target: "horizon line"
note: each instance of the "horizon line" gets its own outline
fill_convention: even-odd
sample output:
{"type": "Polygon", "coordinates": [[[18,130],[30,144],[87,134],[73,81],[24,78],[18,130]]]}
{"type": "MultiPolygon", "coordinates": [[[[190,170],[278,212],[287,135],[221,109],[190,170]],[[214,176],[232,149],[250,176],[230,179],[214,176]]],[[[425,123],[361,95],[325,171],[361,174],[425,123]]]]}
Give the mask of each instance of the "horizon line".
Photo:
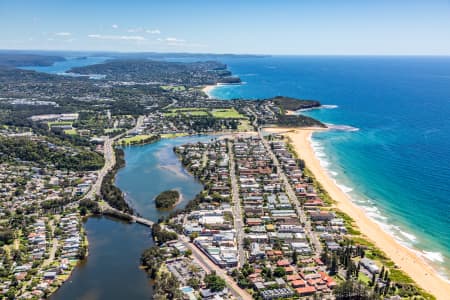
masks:
{"type": "Polygon", "coordinates": [[[382,56],[386,57],[390,56],[419,57],[417,56],[428,57],[449,57],[450,53],[445,54],[427,53],[381,53],[383,54],[375,53],[321,53],[317,54],[311,53],[283,54],[257,53],[243,53],[211,52],[201,52],[179,51],[140,51],[132,51],[110,50],[79,50],[43,49],[10,49],[0,48],[0,52],[5,52],[9,51],[14,52],[23,52],[27,51],[42,52],[70,52],[79,53],[86,52],[95,53],[140,54],[178,54],[201,55],[219,55],[224,56],[228,55],[233,56],[362,56],[382,56]]]}

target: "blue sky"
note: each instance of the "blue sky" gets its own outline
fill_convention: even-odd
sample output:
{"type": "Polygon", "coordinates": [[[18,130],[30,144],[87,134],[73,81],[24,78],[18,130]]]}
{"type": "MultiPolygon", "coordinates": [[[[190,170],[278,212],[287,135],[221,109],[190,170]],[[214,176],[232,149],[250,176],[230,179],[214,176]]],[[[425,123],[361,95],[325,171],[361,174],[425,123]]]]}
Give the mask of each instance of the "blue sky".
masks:
{"type": "Polygon", "coordinates": [[[285,0],[207,0],[147,0],[143,1],[83,0],[68,1],[64,0],[0,0],[0,49],[82,50],[185,52],[279,54],[364,54],[387,55],[391,54],[424,55],[450,55],[450,2],[446,0],[409,1],[397,0],[358,1],[334,0],[285,0]]]}

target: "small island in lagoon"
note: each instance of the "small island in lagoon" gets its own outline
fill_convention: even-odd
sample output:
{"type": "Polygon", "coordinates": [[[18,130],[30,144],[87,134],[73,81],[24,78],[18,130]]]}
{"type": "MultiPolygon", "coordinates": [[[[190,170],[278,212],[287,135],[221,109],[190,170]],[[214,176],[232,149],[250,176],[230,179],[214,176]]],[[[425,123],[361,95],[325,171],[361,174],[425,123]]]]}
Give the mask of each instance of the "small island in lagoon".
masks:
{"type": "Polygon", "coordinates": [[[168,209],[174,207],[178,202],[181,198],[181,194],[176,190],[166,190],[168,191],[164,191],[158,195],[155,199],[155,204],[158,209],[168,209]]]}

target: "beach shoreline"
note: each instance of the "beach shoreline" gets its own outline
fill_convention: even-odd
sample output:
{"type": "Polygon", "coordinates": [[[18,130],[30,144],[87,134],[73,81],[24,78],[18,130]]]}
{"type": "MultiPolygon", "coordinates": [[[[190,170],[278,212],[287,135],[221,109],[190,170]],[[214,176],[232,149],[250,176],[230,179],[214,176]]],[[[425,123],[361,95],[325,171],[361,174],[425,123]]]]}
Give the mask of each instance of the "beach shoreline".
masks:
{"type": "Polygon", "coordinates": [[[364,235],[380,249],[402,270],[406,273],[422,288],[426,291],[434,295],[437,299],[446,299],[450,293],[450,284],[443,278],[425,260],[420,257],[412,250],[400,244],[388,233],[381,228],[378,224],[371,220],[361,208],[352,202],[349,196],[340,189],[332,178],[328,173],[321,165],[313,150],[311,142],[311,137],[314,132],[325,129],[309,128],[266,128],[265,131],[275,133],[281,133],[291,139],[292,144],[300,158],[304,160],[307,167],[321,184],[336,203],[334,207],[350,216],[355,222],[355,224],[364,235]]]}
{"type": "Polygon", "coordinates": [[[209,98],[213,98],[211,94],[211,92],[219,85],[215,84],[213,85],[208,85],[204,87],[201,89],[208,97],[209,98]]]}

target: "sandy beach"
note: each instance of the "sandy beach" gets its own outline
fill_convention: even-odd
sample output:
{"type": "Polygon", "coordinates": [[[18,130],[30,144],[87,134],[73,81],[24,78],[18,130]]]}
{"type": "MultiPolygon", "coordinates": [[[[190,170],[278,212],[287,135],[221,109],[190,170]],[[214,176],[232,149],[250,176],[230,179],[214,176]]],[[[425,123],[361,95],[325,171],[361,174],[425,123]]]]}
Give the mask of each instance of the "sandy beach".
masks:
{"type": "Polygon", "coordinates": [[[211,93],[212,90],[218,86],[216,85],[209,85],[205,86],[202,90],[208,97],[208,98],[212,98],[210,93],[211,93]]]}
{"type": "Polygon", "coordinates": [[[331,197],[337,202],[336,207],[347,214],[352,217],[362,233],[393,260],[396,265],[410,276],[419,285],[425,290],[437,297],[437,299],[449,299],[450,291],[450,284],[440,277],[436,271],[421,258],[416,255],[413,251],[399,244],[392,236],[387,233],[377,224],[367,217],[363,210],[352,202],[347,194],[346,194],[339,188],[321,165],[314,153],[311,143],[311,135],[315,131],[324,129],[307,128],[303,129],[276,128],[272,128],[265,131],[283,133],[291,139],[298,154],[305,162],[316,178],[328,192],[331,197]]]}

